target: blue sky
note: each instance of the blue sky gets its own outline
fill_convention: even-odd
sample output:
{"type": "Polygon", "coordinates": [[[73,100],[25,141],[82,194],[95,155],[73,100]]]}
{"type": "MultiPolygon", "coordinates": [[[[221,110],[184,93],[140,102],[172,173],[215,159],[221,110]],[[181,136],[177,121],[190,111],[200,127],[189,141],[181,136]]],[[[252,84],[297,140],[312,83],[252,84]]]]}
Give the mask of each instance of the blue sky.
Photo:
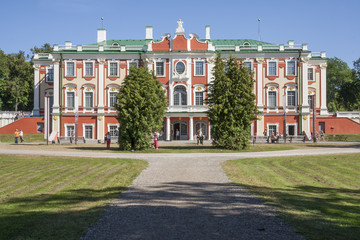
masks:
{"type": "Polygon", "coordinates": [[[211,39],[253,39],[258,40],[258,18],[261,18],[261,41],[277,44],[286,44],[288,40],[294,40],[296,44],[307,43],[311,51],[315,52],[326,51],[328,57],[337,57],[347,62],[352,69],[354,61],[360,58],[360,29],[359,18],[360,0],[352,0],[335,1],[327,0],[294,0],[259,0],[255,1],[229,0],[214,1],[210,0],[155,1],[129,0],[64,0],[60,1],[46,0],[14,0],[12,1],[2,1],[0,19],[1,34],[0,41],[0,49],[7,53],[18,52],[20,49],[29,53],[30,48],[48,43],[64,45],[64,41],[71,41],[75,44],[87,44],[96,42],[96,29],[102,26],[100,17],[104,18],[104,27],[107,31],[107,39],[145,39],[145,26],[153,26],[154,32],[154,39],[159,39],[164,33],[169,33],[173,36],[176,28],[178,19],[181,18],[187,34],[194,33],[205,39],[205,25],[211,25],[211,39]]]}

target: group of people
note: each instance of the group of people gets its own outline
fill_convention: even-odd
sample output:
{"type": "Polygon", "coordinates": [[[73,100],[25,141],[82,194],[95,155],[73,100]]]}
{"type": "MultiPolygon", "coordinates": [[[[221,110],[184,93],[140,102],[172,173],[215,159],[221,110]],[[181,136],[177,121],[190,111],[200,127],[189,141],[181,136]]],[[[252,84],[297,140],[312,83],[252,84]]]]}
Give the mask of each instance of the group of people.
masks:
{"type": "Polygon", "coordinates": [[[19,140],[20,137],[21,144],[24,140],[24,135],[22,130],[18,131],[18,129],[16,129],[14,134],[15,140],[15,144],[18,144],[19,140]]]}
{"type": "Polygon", "coordinates": [[[14,121],[18,121],[17,120],[25,117],[25,113],[23,112],[19,112],[21,113],[16,113],[15,118],[14,116],[14,121]]]}

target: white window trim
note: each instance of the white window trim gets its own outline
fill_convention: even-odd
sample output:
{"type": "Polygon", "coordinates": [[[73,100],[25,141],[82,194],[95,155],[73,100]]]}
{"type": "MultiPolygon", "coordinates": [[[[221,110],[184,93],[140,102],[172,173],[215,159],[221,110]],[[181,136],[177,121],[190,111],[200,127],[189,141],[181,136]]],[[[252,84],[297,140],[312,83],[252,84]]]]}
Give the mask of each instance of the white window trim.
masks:
{"type": "Polygon", "coordinates": [[[83,85],[83,99],[81,100],[83,100],[82,104],[83,102],[82,106],[85,112],[85,109],[94,109],[95,105],[95,91],[93,86],[89,86],[85,85],[84,87],[83,85]],[[85,93],[87,92],[92,92],[93,94],[93,107],[87,107],[85,106],[86,102],[85,93]],[[92,89],[90,91],[86,89],[88,88],[92,89]]]}
{"type": "Polygon", "coordinates": [[[251,72],[248,74],[252,74],[253,70],[253,64],[254,66],[253,61],[254,60],[247,59],[243,61],[243,65],[245,63],[250,63],[251,65],[251,69],[250,67],[251,72]]]}
{"type": "Polygon", "coordinates": [[[83,76],[85,77],[94,77],[95,75],[95,61],[93,60],[84,60],[83,63],[83,76]],[[93,73],[91,76],[90,75],[86,75],[86,63],[92,63],[93,73]]]}
{"type": "Polygon", "coordinates": [[[120,124],[107,124],[107,132],[110,132],[110,127],[112,126],[116,126],[118,130],[120,126],[120,124]]]}
{"type": "Polygon", "coordinates": [[[166,60],[164,59],[162,60],[158,60],[154,61],[154,68],[155,76],[160,77],[165,77],[166,75],[166,60]],[[157,71],[157,67],[156,66],[158,62],[159,62],[163,63],[163,67],[164,69],[163,73],[165,74],[162,75],[158,75],[157,71]]]}
{"type": "Polygon", "coordinates": [[[193,105],[196,106],[205,106],[205,85],[203,84],[196,84],[192,87],[194,87],[193,91],[194,101],[193,105]],[[202,92],[203,94],[203,105],[196,105],[196,92],[202,92]],[[201,89],[202,90],[198,90],[199,86],[201,89]]]}
{"type": "Polygon", "coordinates": [[[180,76],[186,76],[187,74],[187,64],[183,61],[185,60],[179,60],[175,62],[174,60],[174,69],[173,67],[175,75],[180,76]],[[184,64],[185,68],[184,72],[180,74],[180,73],[177,72],[176,67],[178,63],[179,63],[182,62],[184,64]]]}
{"type": "Polygon", "coordinates": [[[135,59],[137,60],[133,59],[132,60],[128,60],[127,63],[127,76],[129,74],[130,68],[130,64],[132,63],[136,63],[137,67],[139,66],[139,60],[135,59]]]}
{"type": "Polygon", "coordinates": [[[119,88],[118,86],[114,86],[110,85],[109,87],[108,85],[108,90],[107,94],[108,92],[107,101],[108,99],[107,104],[108,108],[114,109],[114,107],[111,107],[110,104],[110,93],[117,93],[119,92],[119,88]],[[112,88],[116,88],[115,89],[113,92],[112,88]]]}
{"type": "Polygon", "coordinates": [[[194,63],[194,76],[205,76],[205,60],[195,60],[194,63]],[[203,74],[202,75],[200,74],[196,74],[196,63],[198,62],[202,62],[203,64],[203,74]]]}
{"type": "Polygon", "coordinates": [[[297,60],[293,59],[289,59],[285,61],[286,63],[285,72],[286,70],[286,76],[297,76],[297,60]],[[288,72],[288,62],[295,62],[295,74],[293,75],[289,75],[288,72]]]}
{"type": "Polygon", "coordinates": [[[66,137],[70,137],[72,136],[68,136],[67,127],[70,126],[74,127],[74,136],[75,134],[75,124],[64,124],[65,130],[65,135],[66,137]]]}
{"type": "Polygon", "coordinates": [[[278,99],[279,95],[278,87],[276,86],[271,85],[269,86],[268,87],[266,91],[267,99],[267,108],[277,108],[279,105],[278,99]],[[275,99],[276,103],[275,101],[275,106],[269,106],[269,91],[270,91],[275,91],[276,93],[276,97],[275,99]],[[275,88],[272,90],[271,89],[273,87],[275,88]]]}
{"type": "Polygon", "coordinates": [[[77,97],[76,91],[76,87],[74,86],[67,86],[65,90],[65,111],[68,111],[70,109],[75,109],[76,105],[75,107],[76,102],[75,98],[77,97]],[[74,106],[73,108],[69,107],[68,108],[67,95],[68,92],[74,92],[74,106]],[[74,89],[70,91],[69,89],[70,87],[74,89]]]}
{"type": "Polygon", "coordinates": [[[276,125],[277,132],[279,133],[280,132],[279,129],[279,123],[267,123],[267,136],[271,136],[269,130],[270,130],[269,127],[271,125],[276,125]]]}
{"type": "Polygon", "coordinates": [[[54,67],[52,64],[51,66],[47,66],[46,69],[45,81],[48,83],[53,83],[54,81],[54,75],[55,75],[54,71],[54,67]],[[53,71],[53,81],[48,81],[48,73],[49,69],[52,69],[53,71]]]}
{"type": "Polygon", "coordinates": [[[111,60],[109,60],[108,63],[108,77],[119,77],[119,71],[120,73],[119,65],[119,61],[111,60]],[[117,74],[115,75],[110,75],[110,64],[112,63],[116,63],[117,65],[117,74]]]}
{"type": "Polygon", "coordinates": [[[295,126],[294,132],[295,131],[293,136],[297,136],[298,130],[298,124],[296,123],[287,123],[286,126],[286,135],[289,136],[289,131],[288,126],[295,126]]]}
{"type": "Polygon", "coordinates": [[[314,67],[308,67],[308,69],[311,69],[313,70],[313,79],[311,80],[308,78],[308,71],[310,70],[308,70],[306,74],[307,74],[308,81],[316,81],[315,80],[315,71],[314,67]]]}
{"type": "Polygon", "coordinates": [[[296,108],[298,105],[298,99],[297,101],[298,94],[296,86],[292,86],[292,85],[290,86],[286,86],[286,107],[289,108],[296,108]],[[290,91],[294,91],[295,93],[295,106],[289,106],[288,101],[288,91],[290,91]],[[290,87],[293,87],[293,89],[291,90],[290,89],[290,87]]]}
{"type": "Polygon", "coordinates": [[[95,128],[95,124],[84,124],[82,125],[83,129],[83,137],[86,139],[94,139],[95,128]],[[87,126],[91,126],[92,128],[92,137],[90,138],[85,138],[85,127],[87,126]]]}
{"type": "Polygon", "coordinates": [[[65,77],[76,77],[77,75],[76,60],[67,60],[63,61],[65,62],[65,77]],[[75,63],[74,64],[74,75],[68,75],[67,70],[67,64],[71,62],[75,63]]]}
{"type": "Polygon", "coordinates": [[[271,59],[267,60],[267,76],[278,76],[279,74],[279,67],[278,60],[276,59],[271,59]],[[269,72],[269,68],[270,62],[275,62],[276,64],[276,74],[274,75],[270,75],[269,72]]]}

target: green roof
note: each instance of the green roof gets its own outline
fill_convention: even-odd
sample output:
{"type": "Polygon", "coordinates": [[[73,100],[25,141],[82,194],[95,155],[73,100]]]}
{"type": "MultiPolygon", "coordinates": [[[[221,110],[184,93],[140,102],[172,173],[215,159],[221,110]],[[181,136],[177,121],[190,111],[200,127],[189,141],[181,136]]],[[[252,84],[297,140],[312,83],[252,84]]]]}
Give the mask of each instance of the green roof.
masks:
{"type": "Polygon", "coordinates": [[[210,40],[213,46],[222,45],[243,45],[244,43],[248,43],[251,45],[276,45],[274,44],[268,43],[254,40],[250,39],[219,39],[217,40],[210,40]]]}

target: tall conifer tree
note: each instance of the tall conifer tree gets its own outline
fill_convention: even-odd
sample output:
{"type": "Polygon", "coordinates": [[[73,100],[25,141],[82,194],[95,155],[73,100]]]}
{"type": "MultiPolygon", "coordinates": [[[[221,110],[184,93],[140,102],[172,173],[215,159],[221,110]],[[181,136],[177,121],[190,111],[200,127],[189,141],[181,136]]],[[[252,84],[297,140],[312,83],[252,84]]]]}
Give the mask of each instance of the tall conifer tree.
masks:
{"type": "Polygon", "coordinates": [[[225,64],[219,52],[215,61],[214,74],[213,72],[214,78],[208,87],[208,96],[207,101],[209,106],[209,110],[208,114],[210,123],[212,127],[212,136],[214,145],[222,148],[231,149],[242,149],[248,146],[250,137],[251,121],[255,119],[257,112],[257,108],[255,104],[255,95],[252,91],[254,82],[249,74],[247,68],[240,66],[234,57],[230,57],[225,64]]]}
{"type": "Polygon", "coordinates": [[[155,131],[159,131],[163,125],[163,119],[167,104],[166,98],[160,82],[156,78],[146,67],[132,67],[130,70],[129,75],[125,78],[118,95],[118,101],[117,105],[118,115],[118,120],[120,124],[119,133],[119,144],[121,150],[139,150],[146,149],[151,147],[151,136],[155,131]]]}

